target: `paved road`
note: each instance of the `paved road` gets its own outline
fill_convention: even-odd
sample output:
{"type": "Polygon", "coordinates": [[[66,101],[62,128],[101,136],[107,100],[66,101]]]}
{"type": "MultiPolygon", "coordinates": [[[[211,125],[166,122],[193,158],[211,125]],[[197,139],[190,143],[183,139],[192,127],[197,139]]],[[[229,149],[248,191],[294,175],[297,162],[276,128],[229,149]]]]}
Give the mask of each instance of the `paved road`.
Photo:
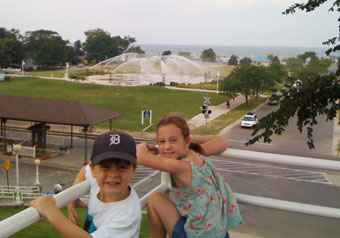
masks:
{"type": "MultiPolygon", "coordinates": [[[[219,157],[214,157],[214,162],[219,169],[229,182],[235,192],[246,194],[273,198],[304,203],[340,208],[340,188],[329,181],[323,172],[310,171],[298,168],[286,168],[278,166],[266,165],[261,165],[224,159],[219,157]]],[[[235,230],[263,237],[273,237],[277,238],[284,237],[339,237],[340,231],[340,220],[298,214],[282,211],[251,206],[241,205],[241,211],[246,223],[235,230]]],[[[307,140],[306,131],[300,134],[296,128],[296,118],[291,119],[285,133],[281,136],[273,135],[271,144],[258,143],[248,147],[243,144],[250,139],[252,130],[241,128],[239,124],[236,125],[223,135],[229,140],[231,148],[242,149],[283,154],[321,158],[333,158],[332,153],[333,122],[326,122],[324,117],[319,117],[319,123],[314,129],[314,141],[316,149],[310,151],[306,143],[307,140]]],[[[278,106],[271,106],[265,105],[256,112],[260,118],[266,115],[272,111],[277,110],[278,106]]]]}
{"type": "MultiPolygon", "coordinates": [[[[239,124],[236,125],[224,134],[223,135],[229,140],[231,148],[240,149],[252,150],[266,152],[270,152],[282,154],[287,154],[301,156],[321,158],[335,158],[332,155],[332,143],[334,122],[326,122],[324,115],[317,118],[319,123],[314,127],[313,140],[314,138],[315,150],[310,150],[307,145],[307,134],[305,130],[300,134],[296,126],[296,118],[291,119],[285,133],[281,135],[272,135],[272,142],[269,144],[259,142],[253,145],[247,147],[245,144],[251,137],[252,129],[241,128],[239,124]]],[[[263,117],[272,111],[277,110],[278,106],[271,106],[265,105],[257,111],[259,118],[263,117]]]]}
{"type": "MultiPolygon", "coordinates": [[[[340,189],[339,187],[329,183],[321,173],[315,173],[313,179],[308,175],[312,176],[314,172],[308,171],[299,171],[308,177],[295,177],[288,174],[298,172],[291,169],[286,170],[285,168],[260,166],[263,168],[267,168],[268,170],[259,169],[252,164],[232,162],[220,157],[212,157],[213,161],[215,165],[221,172],[231,186],[234,192],[251,195],[278,199],[303,203],[340,208],[340,189]]],[[[339,237],[340,231],[340,223],[339,219],[334,219],[312,216],[277,210],[245,205],[240,204],[241,212],[245,222],[234,230],[237,232],[250,234],[257,237],[280,238],[299,238],[303,237],[314,238],[326,237],[327,238],[339,237]]]]}

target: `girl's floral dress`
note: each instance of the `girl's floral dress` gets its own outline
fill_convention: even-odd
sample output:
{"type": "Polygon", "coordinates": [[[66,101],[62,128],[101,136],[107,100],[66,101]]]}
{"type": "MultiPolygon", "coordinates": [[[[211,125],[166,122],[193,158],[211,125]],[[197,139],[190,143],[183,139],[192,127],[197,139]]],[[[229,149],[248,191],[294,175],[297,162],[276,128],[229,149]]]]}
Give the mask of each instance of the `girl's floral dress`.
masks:
{"type": "Polygon", "coordinates": [[[177,207],[181,215],[187,218],[184,228],[188,237],[209,237],[224,238],[227,231],[235,227],[243,222],[239,212],[239,208],[229,185],[220,173],[216,170],[208,157],[205,156],[203,165],[200,169],[192,162],[186,158],[182,159],[190,163],[192,171],[192,183],[188,186],[184,188],[171,187],[171,191],[177,207]]]}

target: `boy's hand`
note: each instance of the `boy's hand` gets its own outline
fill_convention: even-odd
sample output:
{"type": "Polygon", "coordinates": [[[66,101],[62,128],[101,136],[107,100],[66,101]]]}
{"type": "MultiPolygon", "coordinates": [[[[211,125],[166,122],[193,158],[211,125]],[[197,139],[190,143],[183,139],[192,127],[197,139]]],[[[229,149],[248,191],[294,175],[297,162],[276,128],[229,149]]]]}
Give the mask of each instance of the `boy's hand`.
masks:
{"type": "Polygon", "coordinates": [[[159,154],[158,146],[156,145],[150,144],[146,144],[147,147],[150,152],[157,155],[158,154],[159,154]]]}
{"type": "Polygon", "coordinates": [[[149,153],[149,150],[146,144],[144,143],[142,143],[138,145],[136,149],[137,149],[137,156],[139,155],[143,155],[149,153]]]}
{"type": "Polygon", "coordinates": [[[80,226],[79,222],[80,220],[80,218],[76,210],[76,207],[87,207],[87,205],[79,199],[76,200],[68,204],[67,209],[68,207],[68,216],[70,221],[74,224],[78,226],[80,226]]]}
{"type": "Polygon", "coordinates": [[[35,207],[38,211],[41,216],[46,217],[50,214],[55,210],[58,210],[57,206],[56,208],[56,203],[53,197],[51,196],[45,195],[47,196],[43,196],[35,200],[31,201],[30,206],[35,207]]]}

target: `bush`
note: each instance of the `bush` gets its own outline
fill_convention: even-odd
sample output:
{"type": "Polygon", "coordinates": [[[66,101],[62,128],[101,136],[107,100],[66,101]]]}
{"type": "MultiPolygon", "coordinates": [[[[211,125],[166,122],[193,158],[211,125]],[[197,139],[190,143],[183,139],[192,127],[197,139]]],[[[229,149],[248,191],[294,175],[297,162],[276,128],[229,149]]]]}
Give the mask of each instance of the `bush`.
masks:
{"type": "Polygon", "coordinates": [[[175,82],[171,81],[170,84],[170,86],[178,86],[178,82],[175,82]]]}
{"type": "Polygon", "coordinates": [[[10,81],[10,76],[5,76],[4,79],[4,81],[10,81]]]}
{"type": "Polygon", "coordinates": [[[165,86],[165,83],[163,82],[157,82],[152,85],[156,86],[165,86]]]}
{"type": "Polygon", "coordinates": [[[25,71],[30,72],[32,72],[34,70],[33,66],[27,66],[29,67],[25,67],[25,71]]]}

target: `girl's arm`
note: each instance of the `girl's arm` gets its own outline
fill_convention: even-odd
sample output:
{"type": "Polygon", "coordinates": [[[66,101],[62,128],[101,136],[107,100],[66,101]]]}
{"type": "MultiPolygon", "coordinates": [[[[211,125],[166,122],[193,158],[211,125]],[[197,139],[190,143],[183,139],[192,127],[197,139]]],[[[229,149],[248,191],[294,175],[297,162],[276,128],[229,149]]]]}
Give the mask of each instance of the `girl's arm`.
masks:
{"type": "Polygon", "coordinates": [[[151,153],[148,148],[146,144],[139,144],[137,147],[137,158],[138,164],[140,164],[144,166],[152,168],[173,174],[173,175],[186,173],[190,173],[191,171],[190,165],[186,162],[181,160],[173,159],[165,159],[156,155],[151,153]]]}
{"type": "Polygon", "coordinates": [[[51,196],[43,196],[39,198],[38,199],[31,202],[31,206],[36,208],[39,212],[41,216],[46,217],[49,222],[61,233],[62,237],[69,238],[91,238],[92,236],[88,233],[76,225],[72,223],[69,219],[67,219],[57,207],[54,198],[51,196]]]}
{"type": "Polygon", "coordinates": [[[204,155],[208,156],[221,153],[222,152],[228,148],[228,143],[227,139],[220,136],[214,135],[209,135],[207,136],[192,136],[191,138],[191,142],[194,143],[198,144],[202,147],[204,154],[204,155]]]}

